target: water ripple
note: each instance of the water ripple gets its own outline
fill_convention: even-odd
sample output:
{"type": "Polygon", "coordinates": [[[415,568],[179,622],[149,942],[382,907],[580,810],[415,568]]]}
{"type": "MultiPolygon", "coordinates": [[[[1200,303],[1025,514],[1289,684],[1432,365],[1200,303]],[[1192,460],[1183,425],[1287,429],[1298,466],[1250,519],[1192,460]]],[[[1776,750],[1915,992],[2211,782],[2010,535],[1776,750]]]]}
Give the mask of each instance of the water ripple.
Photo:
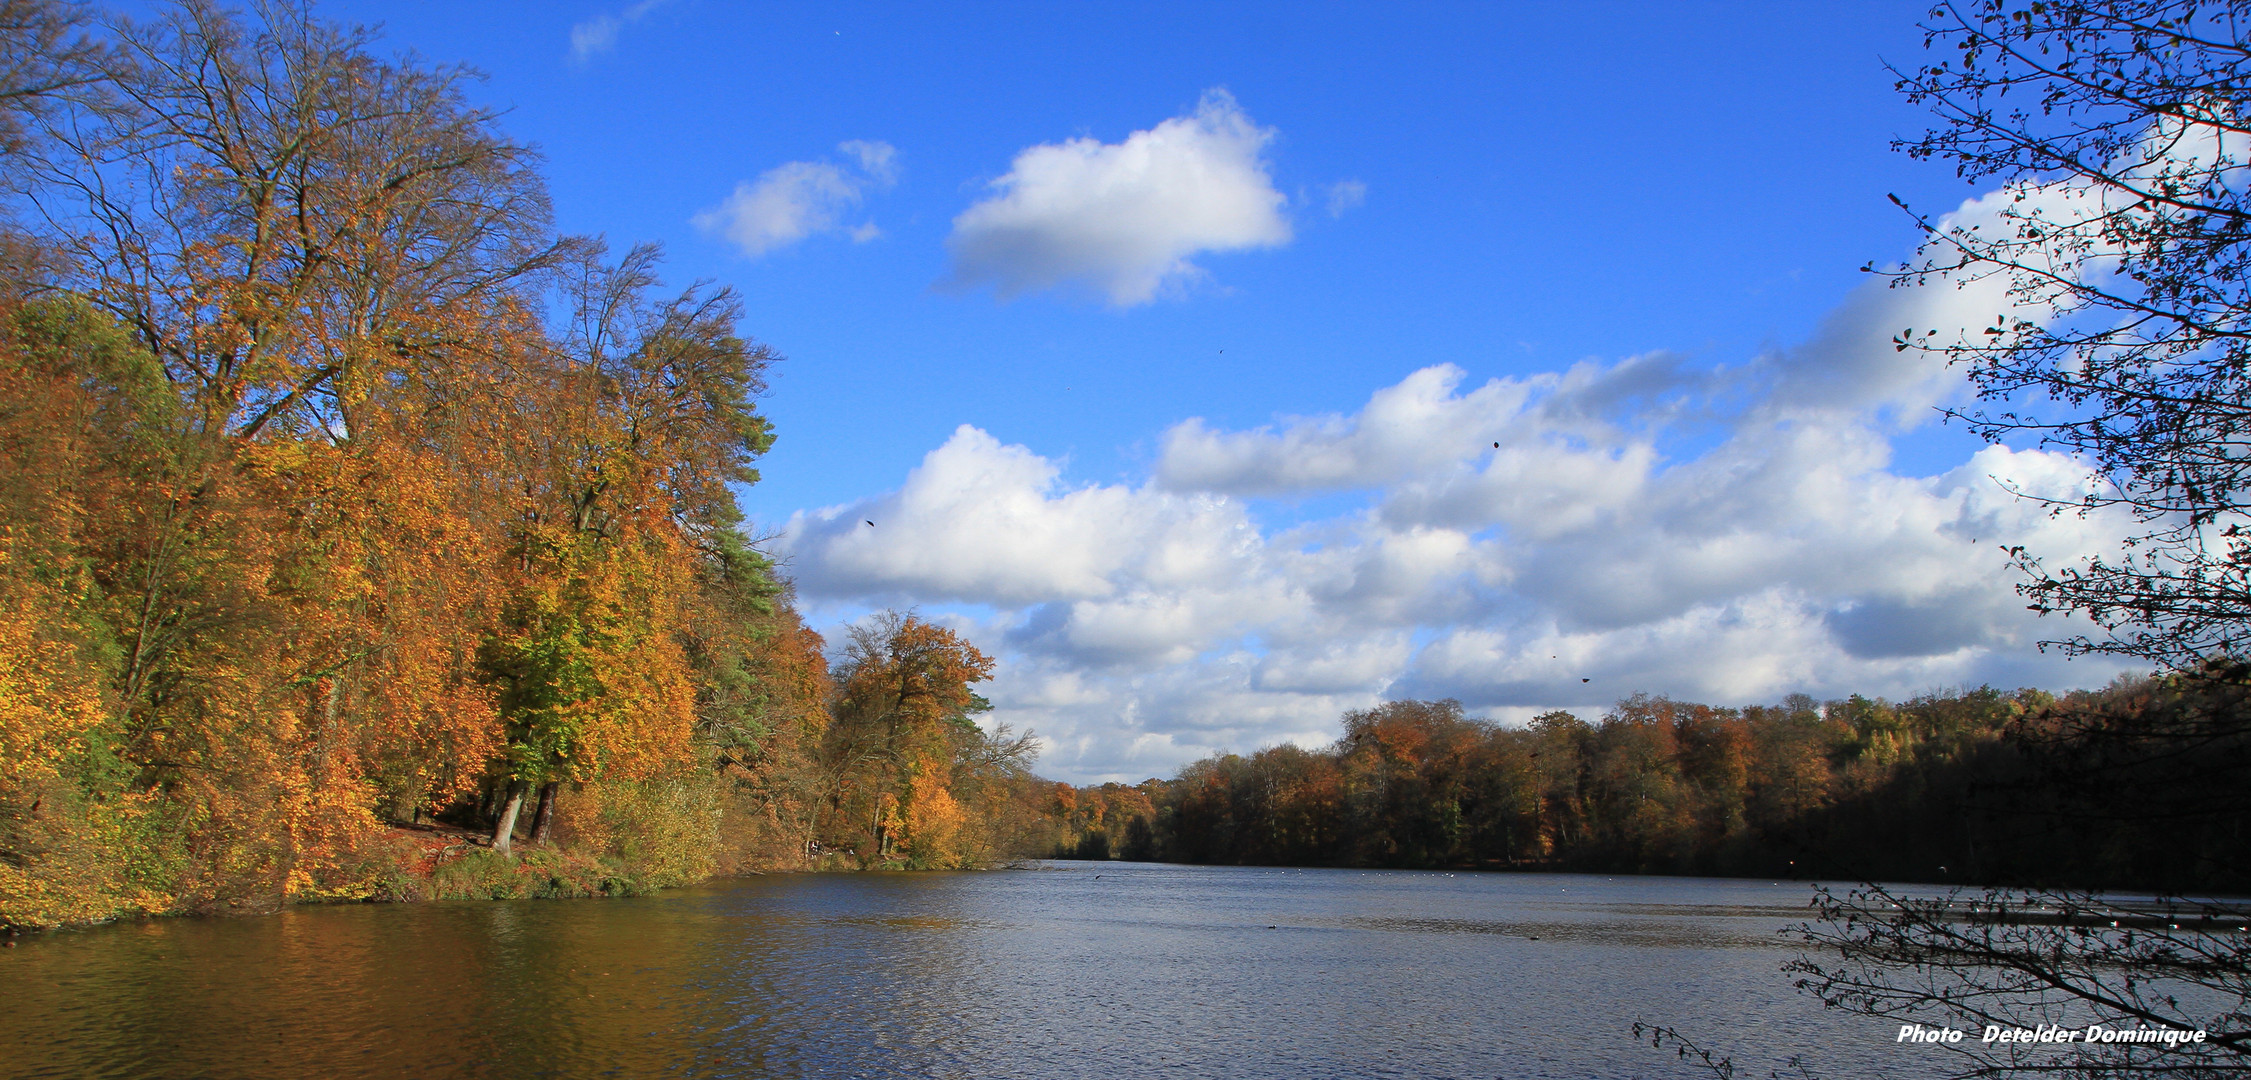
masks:
{"type": "Polygon", "coordinates": [[[1776,970],[1791,954],[1775,931],[1804,917],[1805,887],[1701,880],[1051,864],[1059,872],[757,877],[631,900],[303,908],[257,919],[155,921],[33,937],[0,955],[0,1075],[31,1078],[602,1077],[1262,1078],[1678,1076],[1674,1060],[1626,1037],[1635,1019],[1709,1033],[1755,1075],[1803,1050],[1835,1075],[1936,1073],[1946,1062],[1896,1049],[1882,1024],[1824,1012],[1776,970]]]}

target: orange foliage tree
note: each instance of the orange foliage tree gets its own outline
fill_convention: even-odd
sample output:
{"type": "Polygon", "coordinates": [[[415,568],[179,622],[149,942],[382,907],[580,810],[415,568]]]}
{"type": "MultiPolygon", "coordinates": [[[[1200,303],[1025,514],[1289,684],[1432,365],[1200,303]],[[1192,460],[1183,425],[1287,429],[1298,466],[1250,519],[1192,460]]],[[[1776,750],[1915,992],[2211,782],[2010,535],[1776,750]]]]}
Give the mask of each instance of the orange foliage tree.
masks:
{"type": "Polygon", "coordinates": [[[998,816],[996,803],[1037,795],[1011,786],[1029,779],[1022,769],[1034,744],[999,727],[989,734],[973,718],[990,707],[969,688],[992,674],[993,660],[949,630],[909,615],[888,613],[853,628],[838,668],[834,719],[820,752],[827,800],[824,830],[836,844],[858,850],[862,861],[871,865],[895,860],[911,867],[969,866],[990,857],[996,845],[979,830],[998,816]]]}

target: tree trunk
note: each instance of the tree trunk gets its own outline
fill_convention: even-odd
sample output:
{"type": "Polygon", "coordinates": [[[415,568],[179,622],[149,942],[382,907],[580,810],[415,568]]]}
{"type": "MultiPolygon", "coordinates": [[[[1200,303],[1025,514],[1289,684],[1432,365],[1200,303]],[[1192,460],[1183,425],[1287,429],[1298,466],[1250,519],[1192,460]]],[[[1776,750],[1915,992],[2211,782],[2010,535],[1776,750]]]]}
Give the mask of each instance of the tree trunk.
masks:
{"type": "Polygon", "coordinates": [[[539,786],[537,807],[535,812],[531,842],[537,845],[544,845],[548,843],[554,805],[559,793],[559,782],[549,782],[539,786]]]}
{"type": "Polygon", "coordinates": [[[520,811],[527,783],[517,780],[509,782],[507,800],[501,812],[493,837],[493,849],[503,855],[511,853],[514,827],[520,811]]]}

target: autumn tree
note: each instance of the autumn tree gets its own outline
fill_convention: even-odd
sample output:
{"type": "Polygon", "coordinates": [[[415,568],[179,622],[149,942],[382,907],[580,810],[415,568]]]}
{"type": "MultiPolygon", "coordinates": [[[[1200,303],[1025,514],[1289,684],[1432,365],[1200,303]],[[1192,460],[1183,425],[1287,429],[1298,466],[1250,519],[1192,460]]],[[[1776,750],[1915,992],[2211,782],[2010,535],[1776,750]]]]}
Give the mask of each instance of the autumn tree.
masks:
{"type": "Polygon", "coordinates": [[[1538,786],[1538,856],[1551,857],[1576,848],[1585,839],[1585,751],[1592,734],[1592,727],[1569,711],[1553,710],[1534,718],[1528,729],[1533,741],[1529,753],[1534,763],[1530,780],[1538,786]]]}
{"type": "Polygon", "coordinates": [[[1668,699],[1639,695],[1622,702],[1595,727],[1586,750],[1589,842],[1606,850],[1606,858],[1642,871],[1681,868],[1693,833],[1693,799],[1680,770],[1680,754],[1675,715],[1683,706],[1668,699]]]}
{"type": "MultiPolygon", "coordinates": [[[[862,860],[876,864],[897,856],[911,866],[951,866],[966,863],[975,844],[967,833],[973,823],[955,793],[957,767],[994,752],[974,716],[989,707],[969,687],[991,676],[994,661],[950,631],[912,615],[885,613],[852,628],[836,667],[837,696],[833,720],[821,756],[828,787],[832,835],[863,844],[862,860]]],[[[1000,758],[1020,760],[1031,744],[1001,750],[1000,758]]]]}
{"type": "Polygon", "coordinates": [[[116,321],[168,385],[167,430],[139,444],[83,544],[119,654],[113,676],[124,755],[142,771],[138,783],[199,805],[195,843],[219,879],[242,878],[282,892],[314,887],[387,797],[408,807],[463,780],[416,764],[485,756],[494,726],[486,692],[471,683],[476,621],[491,611],[478,564],[493,554],[489,531],[459,514],[467,470],[426,436],[433,384],[460,367],[457,356],[521,332],[515,289],[548,251],[544,188],[523,154],[459,93],[464,73],[374,59],[365,32],[338,30],[295,10],[270,9],[254,21],[188,2],[145,22],[95,19],[90,45],[48,26],[24,39],[39,45],[40,98],[4,171],[46,276],[23,286],[73,296],[116,321]]]}
{"type": "Polygon", "coordinates": [[[724,619],[728,607],[712,604],[702,610],[723,620],[723,633],[695,632],[692,659],[699,669],[698,740],[711,753],[712,765],[729,792],[722,832],[721,869],[798,864],[816,853],[826,795],[818,755],[830,723],[829,707],[834,695],[823,636],[804,626],[783,595],[762,601],[770,610],[742,620],[724,619]]]}
{"type": "Polygon", "coordinates": [[[466,313],[506,299],[502,294],[549,258],[547,197],[530,152],[501,136],[491,113],[468,106],[461,90],[469,72],[387,63],[369,54],[370,31],[337,29],[289,8],[271,8],[254,24],[201,0],[187,0],[146,23],[110,19],[106,46],[73,59],[71,109],[40,127],[15,172],[41,239],[68,256],[72,286],[129,326],[184,390],[196,430],[253,437],[269,428],[349,437],[357,405],[397,382],[389,376],[458,336],[466,313]]]}
{"type": "Polygon", "coordinates": [[[103,917],[134,902],[138,891],[124,851],[102,840],[144,824],[150,805],[133,797],[132,768],[115,753],[121,732],[109,677],[118,659],[115,638],[106,628],[100,586],[84,551],[102,529],[105,508],[135,483],[132,459],[145,448],[160,452],[170,428],[171,395],[155,367],[107,317],[70,298],[36,299],[0,293],[0,471],[13,480],[0,488],[0,920],[46,923],[103,917]]]}
{"type": "Polygon", "coordinates": [[[1458,857],[1455,849],[1463,838],[1465,785],[1469,761],[1488,726],[1467,718],[1458,700],[1390,702],[1345,714],[1338,750],[1345,772],[1351,828],[1366,859],[1410,865],[1442,863],[1458,857]]]}
{"type": "Polygon", "coordinates": [[[740,739],[747,717],[729,692],[697,695],[697,661],[708,679],[739,681],[745,646],[730,631],[773,591],[767,563],[742,539],[729,485],[756,479],[748,463],[771,444],[771,430],[752,404],[772,352],[738,336],[739,303],[731,292],[693,287],[669,298],[657,295],[657,249],[642,246],[609,264],[599,243],[580,242],[559,279],[564,330],[524,365],[539,374],[523,381],[544,423],[510,430],[517,511],[509,525],[517,580],[502,627],[485,648],[485,667],[499,685],[508,734],[507,793],[494,834],[495,849],[506,851],[526,791],[537,790],[544,812],[563,781],[652,777],[668,762],[687,759],[700,705],[703,732],[740,739]],[[703,604],[719,608],[694,633],[703,604]]]}

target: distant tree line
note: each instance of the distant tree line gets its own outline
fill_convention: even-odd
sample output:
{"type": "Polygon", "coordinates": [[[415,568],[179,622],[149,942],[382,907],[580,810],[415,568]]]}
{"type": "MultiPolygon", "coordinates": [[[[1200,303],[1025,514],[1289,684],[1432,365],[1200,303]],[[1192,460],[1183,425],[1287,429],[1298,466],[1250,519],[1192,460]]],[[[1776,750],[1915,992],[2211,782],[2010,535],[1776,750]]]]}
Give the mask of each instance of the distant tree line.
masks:
{"type": "Polygon", "coordinates": [[[2241,730],[2214,731],[2204,742],[2153,747],[2134,732],[2178,729],[2177,715],[2227,715],[2243,703],[2208,700],[2241,691],[2208,679],[2138,678],[2057,699],[2041,690],[1940,692],[1897,703],[1857,696],[1824,703],[1796,695],[1778,705],[1722,708],[1643,695],[1624,700],[1594,723],[1556,711],[1517,728],[1468,717],[1458,702],[1396,701],[1345,715],[1343,738],[1321,750],[1284,746],[1196,761],[1171,780],[1054,789],[1050,809],[1064,824],[1063,855],[1231,864],[1532,869],[1941,882],[2012,882],[2213,890],[2251,886],[2251,871],[2236,857],[2251,841],[2251,823],[2237,794],[2251,748],[2241,730]],[[2126,791],[2160,791],[2165,807],[2114,805],[2126,791]]]}

